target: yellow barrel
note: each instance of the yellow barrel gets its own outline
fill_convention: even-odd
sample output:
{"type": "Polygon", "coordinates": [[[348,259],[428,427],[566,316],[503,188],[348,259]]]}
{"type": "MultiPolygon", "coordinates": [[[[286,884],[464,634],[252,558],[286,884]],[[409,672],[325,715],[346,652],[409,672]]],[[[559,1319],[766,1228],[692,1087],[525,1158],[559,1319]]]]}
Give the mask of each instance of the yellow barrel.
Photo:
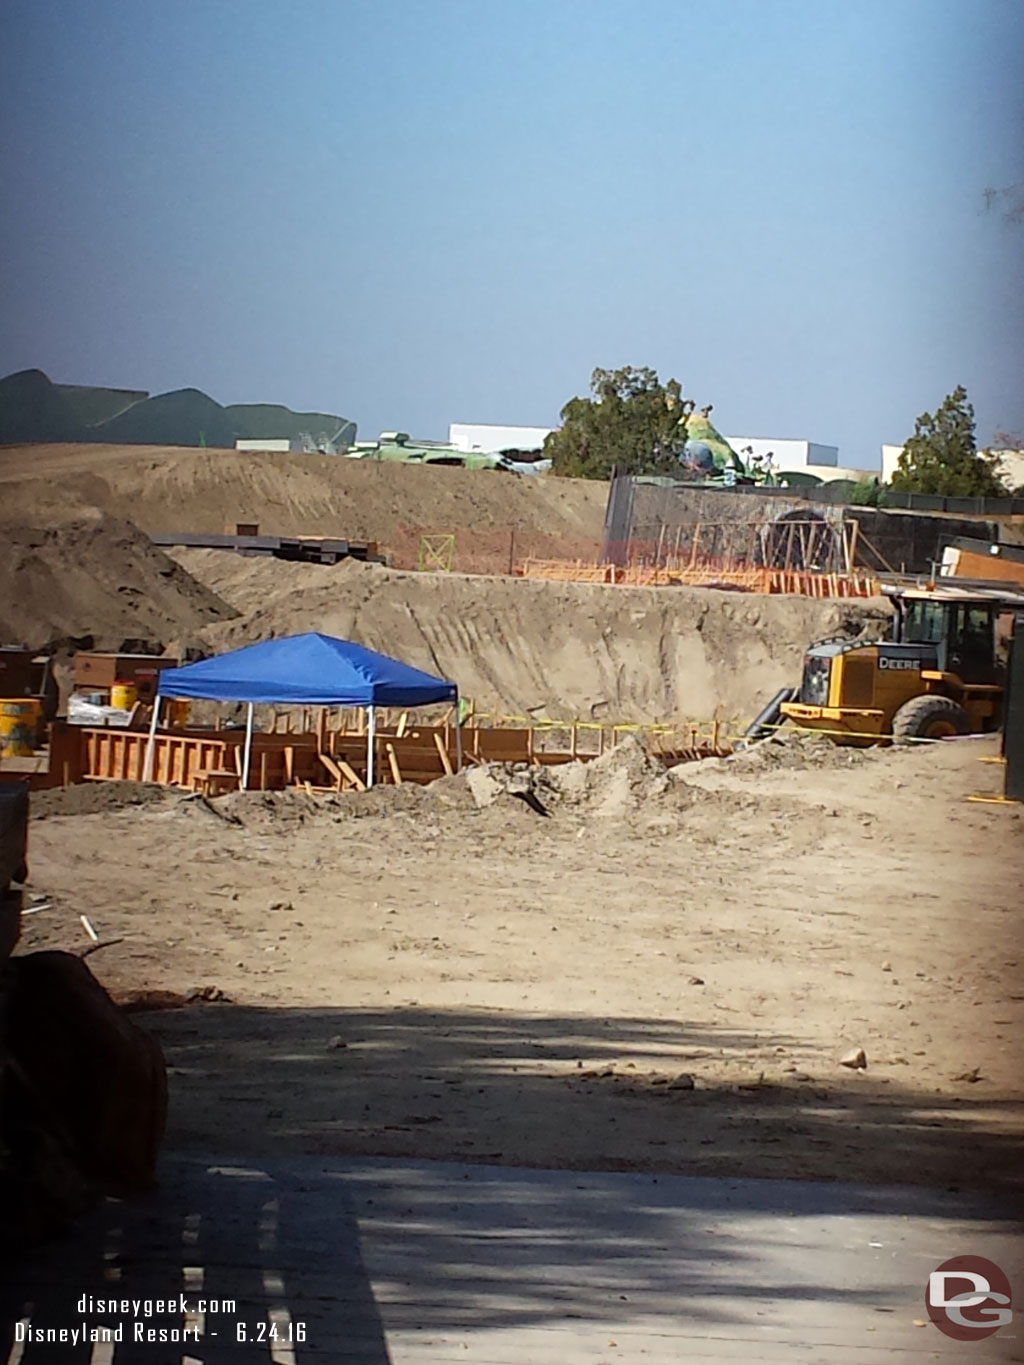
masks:
{"type": "Polygon", "coordinates": [[[0,757],[14,757],[31,756],[34,752],[36,739],[42,719],[42,702],[36,698],[0,699],[0,757]]]}
{"type": "Polygon", "coordinates": [[[133,682],[120,680],[113,683],[110,690],[110,705],[114,708],[129,711],[135,706],[137,699],[137,690],[133,682]]]}

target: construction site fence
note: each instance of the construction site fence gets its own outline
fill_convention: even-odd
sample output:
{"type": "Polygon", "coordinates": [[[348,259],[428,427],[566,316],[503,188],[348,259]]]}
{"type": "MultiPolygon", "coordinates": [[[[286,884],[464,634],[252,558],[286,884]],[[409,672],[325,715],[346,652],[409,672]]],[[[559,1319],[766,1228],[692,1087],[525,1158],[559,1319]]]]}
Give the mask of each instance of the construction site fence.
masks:
{"type": "Polygon", "coordinates": [[[519,572],[527,578],[561,581],[593,582],[642,586],[692,586],[715,587],[766,594],[793,594],[814,597],[867,598],[879,592],[878,579],[863,571],[847,573],[737,566],[733,563],[686,563],[678,566],[633,564],[626,566],[557,560],[528,559],[522,562],[519,572]]]}
{"type": "MultiPolygon", "coordinates": [[[[392,563],[397,567],[422,571],[511,576],[554,581],[653,586],[716,586],[742,591],[822,597],[870,597],[879,590],[875,575],[861,568],[803,567],[808,545],[800,522],[788,522],[767,549],[758,538],[762,528],[727,526],[729,555],[701,553],[702,546],[713,550],[723,528],[697,521],[686,527],[674,527],[674,540],[658,534],[633,538],[619,546],[592,539],[572,541],[544,533],[513,530],[448,532],[401,528],[392,545],[392,563]]],[[[807,523],[813,536],[822,533],[820,523],[807,523]]],[[[847,546],[846,563],[853,560],[852,546],[847,546]]]]}
{"type": "Polygon", "coordinates": [[[520,562],[526,558],[559,558],[597,560],[601,558],[603,542],[600,538],[569,538],[550,533],[512,528],[481,530],[454,530],[403,526],[396,529],[389,546],[391,563],[397,568],[429,571],[487,575],[515,575],[520,562]]]}

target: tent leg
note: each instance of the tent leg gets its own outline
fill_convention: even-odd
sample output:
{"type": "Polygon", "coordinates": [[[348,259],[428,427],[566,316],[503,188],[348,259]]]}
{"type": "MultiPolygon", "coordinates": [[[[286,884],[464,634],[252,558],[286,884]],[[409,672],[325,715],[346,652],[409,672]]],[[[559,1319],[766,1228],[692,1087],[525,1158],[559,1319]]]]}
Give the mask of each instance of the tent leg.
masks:
{"type": "Polygon", "coordinates": [[[154,703],[145,756],[142,781],[147,782],[152,781],[152,776],[155,747],[155,738],[162,697],[157,693],[154,703]]]}
{"type": "Polygon", "coordinates": [[[455,724],[456,754],[456,772],[462,771],[463,763],[463,745],[461,723],[461,719],[458,713],[458,702],[456,703],[455,724]]]}
{"type": "Polygon", "coordinates": [[[253,730],[254,704],[249,702],[247,712],[246,730],[241,785],[241,790],[247,790],[249,785],[253,730]]]}
{"type": "Polygon", "coordinates": [[[372,705],[366,708],[367,718],[367,788],[372,788],[374,784],[375,734],[375,709],[372,705]]]}

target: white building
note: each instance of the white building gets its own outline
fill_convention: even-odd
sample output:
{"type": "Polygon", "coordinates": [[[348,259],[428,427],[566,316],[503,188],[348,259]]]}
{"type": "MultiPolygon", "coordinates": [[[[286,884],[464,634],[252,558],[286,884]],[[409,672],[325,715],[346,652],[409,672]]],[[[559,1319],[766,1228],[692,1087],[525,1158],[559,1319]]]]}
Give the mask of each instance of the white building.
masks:
{"type": "Polygon", "coordinates": [[[239,451],[272,452],[304,452],[304,444],[301,440],[284,438],[262,438],[258,439],[237,439],[235,443],[235,449],[239,451]]]}
{"type": "Polygon", "coordinates": [[[552,428],[510,425],[451,423],[449,429],[449,444],[460,451],[470,452],[499,453],[503,450],[540,450],[552,428]]]}
{"type": "Polygon", "coordinates": [[[355,442],[356,428],[355,423],[346,423],[332,438],[323,433],[316,436],[305,432],[290,438],[249,438],[236,440],[235,449],[240,451],[319,454],[335,455],[345,450],[355,442]]]}
{"type": "Polygon", "coordinates": [[[838,447],[824,445],[803,440],[758,438],[743,436],[725,436],[729,444],[747,463],[750,453],[765,460],[770,454],[773,467],[782,471],[805,471],[823,476],[820,466],[838,467],[838,447]]]}
{"type": "Polygon", "coordinates": [[[880,469],[861,469],[839,465],[839,447],[802,440],[759,438],[740,436],[726,436],[726,440],[748,465],[752,454],[766,464],[770,456],[772,470],[779,472],[807,473],[825,481],[879,478],[880,469]]]}

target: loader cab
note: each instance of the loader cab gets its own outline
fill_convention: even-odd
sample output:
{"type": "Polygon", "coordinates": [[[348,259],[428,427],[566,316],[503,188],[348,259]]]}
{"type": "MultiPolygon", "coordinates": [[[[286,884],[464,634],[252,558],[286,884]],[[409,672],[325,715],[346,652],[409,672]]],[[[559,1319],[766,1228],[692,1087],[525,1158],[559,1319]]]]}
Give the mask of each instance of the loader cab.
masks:
{"type": "Polygon", "coordinates": [[[990,602],[962,600],[953,601],[922,597],[895,597],[894,639],[903,643],[932,645],[936,648],[938,670],[955,676],[965,684],[993,684],[999,681],[1003,670],[996,652],[996,607],[990,602]]]}

